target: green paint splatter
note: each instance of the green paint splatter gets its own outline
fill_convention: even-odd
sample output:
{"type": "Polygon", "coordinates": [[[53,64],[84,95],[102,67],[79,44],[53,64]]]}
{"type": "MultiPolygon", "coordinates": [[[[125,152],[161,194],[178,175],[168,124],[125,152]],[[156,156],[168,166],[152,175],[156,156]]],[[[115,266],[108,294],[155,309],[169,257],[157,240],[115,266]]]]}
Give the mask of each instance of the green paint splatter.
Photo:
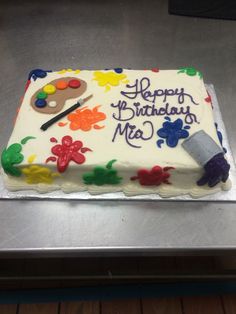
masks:
{"type": "Polygon", "coordinates": [[[17,143],[13,143],[15,144],[10,145],[7,149],[5,148],[2,153],[1,158],[1,163],[5,173],[9,174],[13,176],[17,176],[17,177],[21,175],[21,170],[13,165],[18,164],[22,162],[24,158],[24,157],[21,153],[22,148],[21,144],[17,143]]]}
{"type": "Polygon", "coordinates": [[[29,141],[31,139],[35,139],[37,138],[32,136],[28,136],[26,137],[21,140],[21,144],[23,145],[27,143],[27,141],[29,141]]]}
{"type": "Polygon", "coordinates": [[[202,78],[202,74],[201,72],[196,70],[195,68],[191,67],[183,67],[185,68],[181,68],[177,73],[179,74],[180,73],[185,73],[190,76],[193,76],[198,75],[201,80],[202,78]]]}
{"type": "Polygon", "coordinates": [[[83,176],[84,183],[88,185],[93,184],[100,186],[106,184],[115,185],[120,183],[122,179],[122,177],[117,176],[117,170],[112,168],[113,164],[117,160],[110,160],[105,167],[101,166],[96,166],[93,170],[92,172],[86,173],[83,176]]]}
{"type": "Polygon", "coordinates": [[[21,170],[17,167],[13,166],[16,164],[20,164],[23,161],[24,157],[21,153],[22,149],[22,145],[26,144],[29,140],[34,139],[36,138],[32,136],[28,136],[24,138],[23,138],[20,143],[15,143],[4,149],[1,156],[1,163],[3,168],[5,172],[6,173],[13,176],[17,176],[17,177],[21,176],[21,170]]]}

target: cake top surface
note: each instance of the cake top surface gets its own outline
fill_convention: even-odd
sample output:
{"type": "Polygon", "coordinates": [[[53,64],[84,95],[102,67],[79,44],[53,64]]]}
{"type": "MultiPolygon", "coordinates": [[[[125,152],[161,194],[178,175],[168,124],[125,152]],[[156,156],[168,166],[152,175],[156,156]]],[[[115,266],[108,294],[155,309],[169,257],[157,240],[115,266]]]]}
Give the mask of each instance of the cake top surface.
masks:
{"type": "MultiPolygon", "coordinates": [[[[46,73],[44,77],[30,75],[27,87],[16,121],[12,135],[8,144],[19,143],[23,138],[34,137],[32,141],[26,141],[24,148],[25,159],[21,165],[27,164],[27,160],[32,154],[36,156],[35,163],[42,164],[51,156],[51,148],[56,145],[66,146],[81,145],[80,155],[86,154],[86,161],[84,165],[89,167],[100,164],[110,160],[116,159],[118,164],[128,168],[132,167],[151,166],[158,164],[165,166],[199,167],[197,163],[183,148],[181,144],[183,140],[200,130],[204,130],[214,141],[220,145],[213,120],[212,109],[209,96],[205,88],[201,73],[191,68],[183,68],[179,70],[132,70],[120,69],[98,70],[64,70],[46,73]],[[92,94],[90,99],[74,111],[65,116],[44,131],[39,128],[53,117],[72,106],[80,99],[84,99],[92,94]]],[[[71,168],[77,163],[71,163],[71,168]]]]}

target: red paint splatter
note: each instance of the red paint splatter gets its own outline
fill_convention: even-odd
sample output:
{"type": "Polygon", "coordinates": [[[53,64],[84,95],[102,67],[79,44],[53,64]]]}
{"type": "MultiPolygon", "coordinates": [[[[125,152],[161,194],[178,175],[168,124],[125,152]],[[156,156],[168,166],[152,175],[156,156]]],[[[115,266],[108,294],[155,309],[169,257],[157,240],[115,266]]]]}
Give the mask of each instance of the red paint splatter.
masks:
{"type": "Polygon", "coordinates": [[[45,162],[48,163],[50,161],[55,162],[56,161],[56,157],[50,156],[52,157],[48,157],[45,162]]]}
{"type": "Polygon", "coordinates": [[[25,92],[26,92],[31,82],[31,80],[27,80],[25,87],[25,92]]]}
{"type": "Polygon", "coordinates": [[[210,95],[207,91],[208,97],[207,96],[204,100],[211,105],[211,106],[213,109],[212,100],[210,95]]]}
{"type": "Polygon", "coordinates": [[[157,68],[152,68],[151,71],[153,72],[157,72],[155,73],[159,72],[159,69],[157,68]]]}
{"type": "Polygon", "coordinates": [[[170,176],[170,175],[167,171],[175,168],[171,167],[166,167],[162,168],[159,166],[154,166],[151,170],[143,169],[138,170],[137,174],[138,175],[130,178],[132,180],[139,180],[140,185],[149,186],[158,186],[162,183],[168,184],[172,184],[168,181],[168,179],[170,176]]]}
{"type": "Polygon", "coordinates": [[[91,149],[84,147],[83,148],[83,143],[80,141],[73,141],[72,137],[67,135],[62,138],[61,143],[63,144],[58,144],[52,147],[51,151],[54,155],[58,156],[57,161],[57,167],[58,171],[62,173],[66,170],[68,166],[70,161],[74,161],[75,163],[80,164],[84,163],[86,159],[83,153],[90,150],[91,152],[91,149]]]}
{"type": "Polygon", "coordinates": [[[50,140],[50,142],[53,142],[57,143],[58,142],[56,138],[55,137],[51,137],[50,140]]]}
{"type": "Polygon", "coordinates": [[[212,103],[211,97],[208,93],[208,97],[205,98],[205,101],[209,103],[212,103]]]}
{"type": "Polygon", "coordinates": [[[18,116],[21,106],[19,106],[16,111],[16,115],[14,121],[14,126],[17,120],[18,116]]]}
{"type": "Polygon", "coordinates": [[[81,150],[82,153],[84,153],[88,151],[89,151],[93,152],[92,151],[90,148],[82,147],[81,150]]]}

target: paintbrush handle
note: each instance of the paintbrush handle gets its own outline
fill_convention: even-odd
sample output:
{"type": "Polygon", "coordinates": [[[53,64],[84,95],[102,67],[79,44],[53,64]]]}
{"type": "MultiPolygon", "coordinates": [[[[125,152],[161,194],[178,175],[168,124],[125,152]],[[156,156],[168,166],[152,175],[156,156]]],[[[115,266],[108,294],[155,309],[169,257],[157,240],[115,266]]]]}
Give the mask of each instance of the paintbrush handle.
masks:
{"type": "Polygon", "coordinates": [[[60,113],[45,123],[39,128],[44,131],[45,131],[52,125],[56,122],[58,121],[79,107],[84,103],[84,101],[83,99],[79,99],[77,103],[72,106],[64,111],[60,113]]]}

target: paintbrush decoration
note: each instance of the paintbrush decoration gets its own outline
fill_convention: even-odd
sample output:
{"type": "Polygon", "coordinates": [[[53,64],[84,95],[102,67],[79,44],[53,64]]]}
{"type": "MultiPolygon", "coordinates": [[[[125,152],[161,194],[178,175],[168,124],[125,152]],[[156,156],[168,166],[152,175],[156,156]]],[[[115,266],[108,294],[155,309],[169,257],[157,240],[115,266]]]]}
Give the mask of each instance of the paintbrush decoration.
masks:
{"type": "Polygon", "coordinates": [[[94,96],[92,94],[87,97],[83,99],[79,99],[76,104],[75,104],[69,108],[62,112],[57,115],[42,125],[41,125],[40,129],[44,131],[45,131],[52,125],[70,113],[78,108],[86,102],[91,98],[94,96]]]}

